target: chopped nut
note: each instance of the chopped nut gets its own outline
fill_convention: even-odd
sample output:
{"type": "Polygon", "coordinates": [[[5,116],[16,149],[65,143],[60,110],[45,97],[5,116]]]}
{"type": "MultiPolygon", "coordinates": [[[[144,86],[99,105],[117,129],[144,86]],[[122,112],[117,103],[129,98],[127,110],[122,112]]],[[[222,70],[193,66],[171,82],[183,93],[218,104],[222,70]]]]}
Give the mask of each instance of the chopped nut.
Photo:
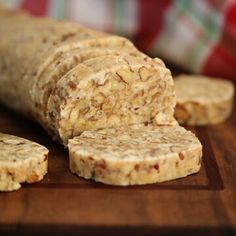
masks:
{"type": "Polygon", "coordinates": [[[90,108],[91,107],[87,106],[79,110],[79,114],[85,115],[85,114],[89,112],[90,108]]]}
{"type": "Polygon", "coordinates": [[[106,98],[107,97],[103,94],[105,93],[100,92],[94,96],[91,100],[92,100],[92,103],[96,104],[100,104],[99,105],[103,103],[106,98]]]}
{"type": "Polygon", "coordinates": [[[33,183],[38,181],[39,180],[39,176],[36,174],[32,174],[27,180],[28,183],[33,183]]]}
{"type": "Polygon", "coordinates": [[[77,86],[73,81],[69,81],[68,83],[69,87],[73,90],[75,90],[77,86]]]}
{"type": "Polygon", "coordinates": [[[159,164],[155,164],[153,167],[157,170],[159,170],[159,164]]]}
{"type": "Polygon", "coordinates": [[[139,69],[140,79],[143,81],[147,81],[153,76],[154,72],[151,70],[149,69],[151,68],[142,67],[139,69]]]}
{"type": "Polygon", "coordinates": [[[184,160],[184,156],[180,151],[179,156],[180,161],[181,160],[184,160]]]}
{"type": "Polygon", "coordinates": [[[120,80],[127,84],[131,83],[134,79],[133,77],[133,73],[130,73],[132,72],[128,69],[121,69],[116,72],[116,73],[119,77],[120,80]]]}
{"type": "Polygon", "coordinates": [[[108,119],[108,123],[112,126],[113,126],[120,122],[120,118],[116,115],[112,114],[114,115],[111,115],[108,119]]]}
{"type": "Polygon", "coordinates": [[[68,113],[68,118],[67,116],[68,120],[73,121],[74,121],[78,118],[79,114],[79,110],[75,109],[73,109],[73,106],[68,113]]]}

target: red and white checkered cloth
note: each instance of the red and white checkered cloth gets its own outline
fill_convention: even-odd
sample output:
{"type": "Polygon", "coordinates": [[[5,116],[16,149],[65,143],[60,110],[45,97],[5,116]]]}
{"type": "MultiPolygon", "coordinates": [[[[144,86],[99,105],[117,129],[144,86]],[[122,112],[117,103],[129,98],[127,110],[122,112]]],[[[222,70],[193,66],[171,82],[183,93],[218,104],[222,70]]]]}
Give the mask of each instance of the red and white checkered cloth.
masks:
{"type": "Polygon", "coordinates": [[[77,21],[87,26],[100,30],[122,35],[130,38],[136,45],[140,49],[155,56],[161,57],[165,61],[181,67],[191,72],[226,78],[236,81],[236,0],[4,0],[0,0],[12,7],[25,9],[35,15],[46,15],[60,19],[65,18],[71,20],[77,21]]]}

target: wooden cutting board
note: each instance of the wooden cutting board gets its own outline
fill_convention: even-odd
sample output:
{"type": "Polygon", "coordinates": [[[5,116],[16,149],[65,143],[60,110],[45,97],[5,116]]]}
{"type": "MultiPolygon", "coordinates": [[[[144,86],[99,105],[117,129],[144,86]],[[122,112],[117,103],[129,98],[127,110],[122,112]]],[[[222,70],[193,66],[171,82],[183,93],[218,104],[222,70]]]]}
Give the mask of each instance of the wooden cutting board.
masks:
{"type": "Polygon", "coordinates": [[[87,235],[158,235],[165,235],[169,233],[199,235],[208,234],[236,234],[236,109],[231,117],[225,123],[211,127],[191,128],[199,138],[203,145],[203,159],[201,171],[197,174],[181,179],[161,184],[129,187],[120,187],[108,186],[85,180],[70,173],[68,166],[68,152],[60,144],[53,142],[43,130],[36,124],[3,107],[0,107],[0,132],[16,135],[44,144],[50,150],[49,163],[49,172],[42,182],[30,185],[26,184],[18,191],[7,193],[0,193],[0,235],[17,233],[17,235],[52,233],[59,235],[76,235],[80,234],[87,235]]]}

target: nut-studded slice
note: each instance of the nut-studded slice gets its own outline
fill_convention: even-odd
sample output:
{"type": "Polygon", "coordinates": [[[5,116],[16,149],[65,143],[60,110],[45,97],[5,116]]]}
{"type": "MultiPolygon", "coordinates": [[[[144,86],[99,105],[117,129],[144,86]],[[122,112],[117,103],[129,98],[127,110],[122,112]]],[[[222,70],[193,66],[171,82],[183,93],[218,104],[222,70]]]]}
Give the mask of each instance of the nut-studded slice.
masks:
{"type": "Polygon", "coordinates": [[[57,81],[62,77],[69,71],[77,65],[91,58],[101,56],[112,55],[116,56],[121,55],[130,54],[142,57],[146,57],[147,56],[138,51],[132,44],[129,45],[125,42],[128,40],[118,37],[105,38],[89,40],[89,44],[87,41],[81,42],[81,48],[72,50],[65,52],[52,63],[48,67],[38,78],[35,83],[31,93],[32,97],[35,102],[35,114],[39,120],[39,117],[43,126],[44,124],[47,104],[50,93],[54,90],[57,81]],[[107,48],[109,43],[109,49],[107,48]],[[84,48],[82,47],[84,43],[84,48]]]}
{"type": "Polygon", "coordinates": [[[175,117],[180,123],[184,123],[190,125],[199,125],[216,124],[221,122],[225,120],[230,114],[232,110],[233,101],[234,93],[234,85],[229,81],[201,76],[192,75],[181,75],[176,78],[175,83],[177,99],[177,103],[175,111],[175,117]]]}
{"type": "Polygon", "coordinates": [[[175,98],[173,81],[169,70],[165,68],[163,63],[160,59],[155,59],[136,57],[135,56],[103,56],[88,60],[76,67],[60,80],[58,82],[55,89],[50,96],[48,106],[48,120],[52,133],[66,145],[68,140],[86,130],[96,130],[102,128],[142,123],[155,121],[158,125],[168,125],[172,123],[175,103],[175,98]]]}
{"type": "Polygon", "coordinates": [[[139,126],[104,129],[97,131],[84,131],[82,135],[69,140],[70,170],[76,174],[87,179],[92,179],[106,184],[117,185],[130,185],[154,183],[180,178],[199,171],[201,165],[202,147],[199,141],[194,134],[179,126],[150,126],[145,127],[139,126]]]}
{"type": "Polygon", "coordinates": [[[48,150],[43,146],[31,141],[18,137],[10,135],[0,133],[0,191],[11,191],[16,190],[20,188],[22,182],[33,183],[42,180],[44,176],[47,172],[48,162],[48,150]]]}

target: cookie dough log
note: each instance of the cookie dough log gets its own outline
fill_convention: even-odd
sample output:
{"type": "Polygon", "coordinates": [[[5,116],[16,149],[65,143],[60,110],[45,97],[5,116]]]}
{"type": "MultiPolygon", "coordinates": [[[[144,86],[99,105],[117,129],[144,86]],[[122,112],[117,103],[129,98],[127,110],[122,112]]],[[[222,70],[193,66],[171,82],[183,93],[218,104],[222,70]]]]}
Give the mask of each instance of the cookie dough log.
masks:
{"type": "Polygon", "coordinates": [[[31,141],[18,137],[1,133],[0,134],[0,191],[11,191],[16,190],[20,188],[22,182],[33,183],[42,180],[44,176],[47,172],[48,164],[48,150],[43,146],[31,141]]]}
{"type": "Polygon", "coordinates": [[[173,117],[175,102],[175,98],[173,81],[170,72],[159,59],[143,58],[139,56],[130,55],[116,56],[111,55],[97,57],[86,61],[77,66],[58,81],[48,100],[48,117],[50,129],[55,137],[67,145],[68,139],[80,134],[86,130],[95,130],[103,128],[143,123],[147,122],[156,123],[160,125],[167,125],[176,123],[173,117]]]}
{"type": "Polygon", "coordinates": [[[227,119],[231,113],[233,105],[234,95],[234,85],[232,82],[221,79],[212,78],[203,76],[191,75],[180,75],[175,78],[175,84],[177,99],[177,104],[175,110],[175,116],[179,123],[183,124],[194,125],[200,125],[217,124],[227,119]]]}
{"type": "Polygon", "coordinates": [[[69,140],[70,170],[77,175],[87,179],[93,179],[96,181],[112,185],[135,185],[161,182],[180,178],[198,172],[201,166],[202,148],[201,144],[193,133],[179,126],[148,126],[146,127],[134,126],[130,127],[103,129],[98,131],[85,131],[82,135],[69,140]]]}

